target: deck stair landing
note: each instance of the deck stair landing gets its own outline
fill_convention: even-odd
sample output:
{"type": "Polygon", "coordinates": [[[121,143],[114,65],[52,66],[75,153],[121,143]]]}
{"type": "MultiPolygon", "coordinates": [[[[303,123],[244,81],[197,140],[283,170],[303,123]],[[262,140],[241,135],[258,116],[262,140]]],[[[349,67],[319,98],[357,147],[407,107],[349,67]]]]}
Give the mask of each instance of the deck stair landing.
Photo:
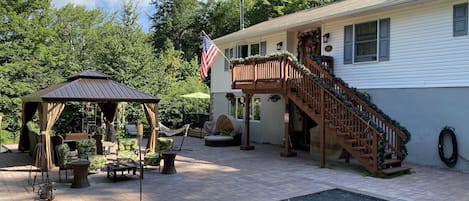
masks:
{"type": "Polygon", "coordinates": [[[280,93],[286,97],[320,125],[323,125],[325,134],[330,135],[356,160],[366,169],[373,173],[383,173],[387,175],[409,171],[410,167],[403,167],[402,162],[406,156],[405,143],[408,138],[407,131],[401,127],[396,126],[394,122],[364,101],[354,92],[328,72],[324,67],[310,59],[305,59],[305,66],[299,64],[288,55],[278,55],[264,58],[233,62],[232,77],[232,89],[240,89],[245,93],[280,93]]]}

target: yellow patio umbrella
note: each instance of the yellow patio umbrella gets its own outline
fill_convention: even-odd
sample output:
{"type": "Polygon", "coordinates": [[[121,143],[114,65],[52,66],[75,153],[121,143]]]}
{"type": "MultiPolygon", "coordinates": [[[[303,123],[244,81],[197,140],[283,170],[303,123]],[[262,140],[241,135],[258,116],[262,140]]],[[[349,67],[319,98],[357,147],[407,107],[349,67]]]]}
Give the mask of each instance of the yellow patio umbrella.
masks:
{"type": "Polygon", "coordinates": [[[209,99],[210,98],[210,94],[205,93],[201,92],[194,92],[196,93],[192,93],[181,95],[181,97],[188,98],[206,99],[209,99]]]}

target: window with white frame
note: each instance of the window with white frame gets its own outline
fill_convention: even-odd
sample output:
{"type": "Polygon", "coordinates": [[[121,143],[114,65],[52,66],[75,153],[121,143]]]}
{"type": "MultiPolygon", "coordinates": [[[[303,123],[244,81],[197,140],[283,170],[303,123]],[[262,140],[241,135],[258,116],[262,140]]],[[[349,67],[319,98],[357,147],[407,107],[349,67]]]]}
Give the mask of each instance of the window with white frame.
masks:
{"type": "Polygon", "coordinates": [[[230,70],[230,61],[227,59],[238,58],[244,58],[249,56],[258,55],[266,55],[267,49],[267,45],[266,41],[265,41],[258,43],[254,43],[247,45],[239,45],[234,48],[226,48],[224,49],[224,53],[227,58],[225,58],[224,67],[225,72],[230,70]]]}
{"type": "MultiPolygon", "coordinates": [[[[236,118],[237,119],[244,119],[244,111],[245,113],[244,106],[245,106],[244,99],[243,97],[235,97],[231,102],[229,107],[230,115],[236,118]]],[[[260,121],[261,105],[261,98],[259,97],[252,97],[251,102],[250,107],[251,105],[250,113],[249,118],[250,116],[250,120],[260,121]]]]}
{"type": "Polygon", "coordinates": [[[369,22],[355,25],[355,62],[372,61],[377,61],[377,36],[378,32],[377,25],[377,21],[372,21],[374,22],[369,22]]]}
{"type": "Polygon", "coordinates": [[[225,55],[227,58],[226,58],[225,59],[224,69],[225,71],[229,71],[230,69],[230,61],[227,59],[228,58],[230,59],[234,58],[234,53],[233,48],[226,48],[224,51],[225,55]]]}
{"type": "Polygon", "coordinates": [[[344,27],[344,64],[349,64],[362,62],[375,61],[389,61],[390,55],[390,19],[389,18],[352,25],[348,25],[344,27]]]}

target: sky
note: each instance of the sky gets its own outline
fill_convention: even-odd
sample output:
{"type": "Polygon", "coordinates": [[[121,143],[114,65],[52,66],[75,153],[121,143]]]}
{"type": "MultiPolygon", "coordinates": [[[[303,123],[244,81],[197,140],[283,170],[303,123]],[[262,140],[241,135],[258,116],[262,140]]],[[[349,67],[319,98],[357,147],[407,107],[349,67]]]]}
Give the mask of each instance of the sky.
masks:
{"type": "MultiPolygon", "coordinates": [[[[109,13],[109,14],[113,12],[122,10],[122,7],[124,0],[52,0],[52,5],[57,8],[60,8],[70,3],[77,5],[85,6],[88,9],[93,9],[100,8],[104,10],[109,13]]],[[[138,20],[144,32],[149,32],[151,27],[151,23],[150,16],[154,14],[155,10],[153,5],[150,4],[152,0],[134,0],[137,4],[138,20]]]]}

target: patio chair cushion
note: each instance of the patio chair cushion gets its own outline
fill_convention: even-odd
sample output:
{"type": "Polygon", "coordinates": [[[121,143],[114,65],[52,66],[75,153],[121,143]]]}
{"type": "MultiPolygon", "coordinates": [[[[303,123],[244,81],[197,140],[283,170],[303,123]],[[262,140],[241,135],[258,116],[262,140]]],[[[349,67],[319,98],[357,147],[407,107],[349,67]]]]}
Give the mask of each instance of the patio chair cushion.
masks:
{"type": "Polygon", "coordinates": [[[162,152],[164,151],[168,151],[172,149],[174,141],[175,140],[171,138],[159,137],[158,140],[158,150],[154,151],[151,151],[144,155],[144,164],[146,165],[159,166],[162,156],[162,152]]]}
{"type": "Polygon", "coordinates": [[[101,169],[106,166],[107,160],[105,156],[103,155],[91,155],[87,157],[90,163],[89,169],[92,170],[97,170],[101,169]]]}
{"type": "Polygon", "coordinates": [[[208,146],[218,147],[225,146],[232,146],[239,145],[241,142],[241,136],[242,135],[238,134],[233,136],[229,135],[217,135],[207,136],[203,139],[205,139],[205,145],[208,146]]]}
{"type": "Polygon", "coordinates": [[[158,140],[159,151],[164,151],[171,150],[172,146],[173,148],[174,139],[170,138],[163,137],[159,137],[158,140]]]}
{"type": "Polygon", "coordinates": [[[209,136],[205,136],[205,140],[208,141],[232,141],[233,139],[233,137],[229,135],[213,135],[209,136]]]}
{"type": "Polygon", "coordinates": [[[124,151],[122,150],[129,151],[136,151],[138,146],[138,143],[137,139],[131,138],[123,138],[118,140],[118,147],[119,151],[124,151]]]}
{"type": "Polygon", "coordinates": [[[88,156],[97,154],[96,149],[96,140],[94,139],[88,139],[84,140],[81,140],[77,142],[78,156],[79,158],[84,159],[88,159],[88,156]]]}
{"type": "Polygon", "coordinates": [[[102,155],[97,155],[96,146],[96,140],[92,138],[92,139],[81,140],[77,142],[78,156],[79,158],[88,160],[90,163],[89,170],[96,170],[100,169],[104,167],[107,161],[106,157],[102,155]]]}
{"type": "Polygon", "coordinates": [[[118,140],[118,151],[117,158],[119,159],[128,158],[133,160],[137,160],[138,156],[137,153],[138,155],[137,149],[138,151],[138,143],[137,139],[131,138],[123,138],[118,140]]]}
{"type": "Polygon", "coordinates": [[[71,166],[70,165],[72,161],[72,156],[68,144],[61,144],[57,146],[57,150],[59,158],[59,162],[58,163],[59,167],[63,168],[67,168],[71,166]]]}

